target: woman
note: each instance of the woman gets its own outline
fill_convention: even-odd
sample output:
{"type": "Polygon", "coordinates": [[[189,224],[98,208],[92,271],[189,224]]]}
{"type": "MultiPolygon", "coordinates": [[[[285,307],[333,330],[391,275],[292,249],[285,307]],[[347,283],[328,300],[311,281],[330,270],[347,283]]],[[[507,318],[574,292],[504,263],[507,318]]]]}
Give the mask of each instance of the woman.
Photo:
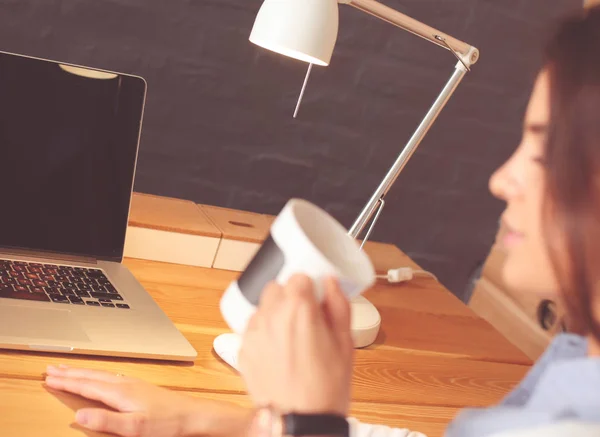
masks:
{"type": "MultiPolygon", "coordinates": [[[[548,45],[544,67],[537,79],[526,115],[522,141],[513,155],[490,179],[491,192],[508,203],[502,218],[509,230],[504,240],[507,252],[504,278],[510,286],[530,293],[556,291],[564,301],[572,334],[559,335],[524,381],[499,405],[490,409],[466,410],[448,428],[447,437],[517,435],[517,431],[549,426],[559,432],[567,418],[586,423],[588,435],[600,435],[600,430],[590,424],[600,424],[600,269],[596,268],[600,261],[600,6],[582,16],[566,21],[548,45]]],[[[255,405],[272,405],[284,411],[346,415],[349,407],[352,357],[348,304],[333,279],[327,281],[325,301],[320,306],[314,299],[311,281],[298,275],[284,287],[270,285],[263,296],[259,310],[249,325],[240,357],[242,372],[255,405]]],[[[207,401],[196,400],[135,380],[95,371],[50,367],[46,383],[50,387],[75,393],[103,402],[114,410],[86,409],[77,412],[76,421],[85,427],[133,436],[241,435],[249,429],[254,414],[249,410],[207,401]]],[[[355,424],[353,430],[360,435],[407,436],[409,431],[355,424]]],[[[560,435],[583,435],[584,429],[571,428],[560,435]]],[[[540,435],[552,435],[549,427],[540,435]]]]}

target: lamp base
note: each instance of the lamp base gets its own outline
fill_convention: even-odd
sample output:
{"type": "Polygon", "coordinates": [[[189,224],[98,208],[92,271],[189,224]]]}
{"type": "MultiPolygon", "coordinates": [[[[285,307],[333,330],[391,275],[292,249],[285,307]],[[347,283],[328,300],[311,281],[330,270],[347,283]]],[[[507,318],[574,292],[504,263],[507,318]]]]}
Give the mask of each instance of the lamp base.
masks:
{"type": "MultiPolygon", "coordinates": [[[[361,295],[351,300],[351,331],[355,348],[363,348],[372,344],[375,340],[378,334],[381,323],[381,318],[376,307],[361,295]]],[[[226,363],[230,366],[239,371],[238,364],[238,354],[242,341],[242,337],[234,333],[226,333],[218,336],[214,339],[213,346],[215,353],[226,363]]]]}
{"type": "Polygon", "coordinates": [[[378,311],[372,303],[362,296],[359,296],[351,300],[351,331],[355,348],[361,348],[369,346],[375,341],[380,329],[381,321],[381,317],[378,311]]]}

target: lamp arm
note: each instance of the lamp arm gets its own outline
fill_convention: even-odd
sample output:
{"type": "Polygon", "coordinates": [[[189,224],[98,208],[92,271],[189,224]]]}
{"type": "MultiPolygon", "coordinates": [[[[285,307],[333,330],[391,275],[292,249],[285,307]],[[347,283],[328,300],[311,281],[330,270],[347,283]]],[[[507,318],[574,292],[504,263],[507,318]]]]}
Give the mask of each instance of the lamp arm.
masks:
{"type": "MultiPolygon", "coordinates": [[[[384,204],[383,199],[415,151],[462,80],[467,72],[467,69],[460,60],[456,66],[454,72],[406,145],[358,217],[349,231],[349,235],[354,238],[358,238],[378,209],[383,207],[384,204]]],[[[374,225],[379,214],[377,214],[371,225],[367,235],[369,235],[374,225]]]]}
{"type": "Polygon", "coordinates": [[[479,57],[479,53],[478,49],[466,43],[393,9],[374,0],[337,0],[341,4],[347,4],[351,6],[423,38],[439,46],[452,51],[458,56],[468,69],[472,64],[476,63],[479,57]]]}

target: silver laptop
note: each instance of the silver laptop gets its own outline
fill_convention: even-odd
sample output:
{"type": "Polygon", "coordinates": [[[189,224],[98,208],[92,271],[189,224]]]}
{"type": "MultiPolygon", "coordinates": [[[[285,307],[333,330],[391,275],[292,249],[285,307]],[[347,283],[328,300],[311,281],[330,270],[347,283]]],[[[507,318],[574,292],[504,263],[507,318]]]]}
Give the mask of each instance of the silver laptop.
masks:
{"type": "Polygon", "coordinates": [[[146,82],[140,77],[80,67],[0,52],[0,223],[0,348],[37,351],[191,361],[197,353],[122,263],[123,252],[146,92],[146,82]]]}

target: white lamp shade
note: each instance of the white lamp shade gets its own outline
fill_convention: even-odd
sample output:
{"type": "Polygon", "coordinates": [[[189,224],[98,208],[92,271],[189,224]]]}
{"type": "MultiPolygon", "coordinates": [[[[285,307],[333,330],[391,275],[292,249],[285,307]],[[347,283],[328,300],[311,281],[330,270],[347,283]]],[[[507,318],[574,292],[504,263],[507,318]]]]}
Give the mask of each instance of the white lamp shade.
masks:
{"type": "Polygon", "coordinates": [[[338,29],[338,5],[337,0],[265,0],[256,18],[250,37],[251,42],[272,51],[297,59],[318,65],[327,66],[330,62],[337,37],[338,29]]]}

